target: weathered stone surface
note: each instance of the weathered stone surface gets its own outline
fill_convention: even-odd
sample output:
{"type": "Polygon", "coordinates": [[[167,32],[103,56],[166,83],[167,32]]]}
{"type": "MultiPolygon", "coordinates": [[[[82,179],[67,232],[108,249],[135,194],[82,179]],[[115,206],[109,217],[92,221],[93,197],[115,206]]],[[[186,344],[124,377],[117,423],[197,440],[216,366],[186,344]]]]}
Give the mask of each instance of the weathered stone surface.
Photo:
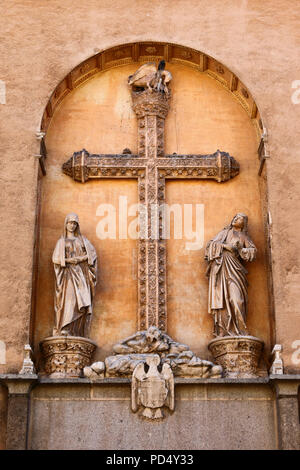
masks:
{"type": "Polygon", "coordinates": [[[24,450],[28,448],[28,439],[30,399],[30,394],[32,387],[37,382],[37,375],[33,374],[16,375],[8,374],[6,376],[2,375],[1,379],[7,387],[8,391],[7,396],[7,409],[6,432],[6,443],[5,448],[8,450],[24,450]]]}
{"type": "Polygon", "coordinates": [[[6,435],[7,433],[6,446],[6,450],[25,450],[27,447],[27,426],[28,404],[28,395],[14,395],[9,398],[8,403],[8,409],[7,428],[6,435]]]}
{"type": "Polygon", "coordinates": [[[107,377],[131,377],[134,370],[140,362],[145,362],[155,354],[160,356],[161,364],[169,364],[175,376],[206,378],[218,378],[222,377],[222,367],[211,362],[197,357],[190,349],[187,345],[175,341],[166,334],[152,325],[148,330],[139,331],[113,346],[114,356],[108,356],[105,360],[105,373],[107,377]]]}
{"type": "Polygon", "coordinates": [[[6,446],[6,436],[7,416],[7,388],[2,385],[0,385],[0,450],[4,450],[6,446]]]}
{"type": "Polygon", "coordinates": [[[94,363],[90,366],[88,366],[84,367],[83,371],[83,375],[91,379],[95,379],[104,377],[105,367],[105,366],[104,362],[100,361],[95,363],[94,363]]]}
{"type": "Polygon", "coordinates": [[[30,447],[36,449],[187,449],[276,449],[274,425],[274,403],[264,385],[237,385],[235,396],[231,396],[231,389],[227,391],[226,386],[208,385],[176,385],[176,412],[168,415],[166,419],[156,423],[154,432],[152,422],[138,419],[130,410],[130,385],[110,386],[110,394],[105,393],[101,394],[102,385],[93,385],[90,399],[73,400],[55,401],[55,393],[48,393],[49,399],[37,400],[33,399],[32,422],[31,428],[32,436],[30,447]],[[216,396],[216,388],[220,390],[221,395],[216,396]],[[78,426],[82,432],[77,432],[78,426]]]}
{"type": "Polygon", "coordinates": [[[283,450],[300,450],[300,441],[299,418],[299,411],[297,414],[297,407],[299,410],[299,398],[297,395],[293,397],[281,397],[278,399],[277,406],[280,422],[279,432],[280,448],[283,450]]]}
{"type": "Polygon", "coordinates": [[[272,378],[274,388],[276,392],[277,421],[278,427],[279,448],[289,450],[300,450],[300,427],[299,423],[300,403],[300,375],[273,375],[272,378]]]}

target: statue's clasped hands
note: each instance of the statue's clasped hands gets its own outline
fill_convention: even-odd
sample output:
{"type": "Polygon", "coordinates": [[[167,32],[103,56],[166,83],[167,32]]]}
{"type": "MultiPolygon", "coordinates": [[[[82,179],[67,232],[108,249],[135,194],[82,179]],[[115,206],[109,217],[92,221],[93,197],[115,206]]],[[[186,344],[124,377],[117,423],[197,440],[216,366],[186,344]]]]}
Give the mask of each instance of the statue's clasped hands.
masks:
{"type": "Polygon", "coordinates": [[[230,251],[232,253],[239,251],[239,250],[241,247],[241,245],[239,241],[238,241],[233,244],[222,244],[223,248],[228,251],[230,251]]]}
{"type": "Polygon", "coordinates": [[[66,258],[66,263],[71,264],[77,264],[87,260],[88,258],[88,256],[86,255],[82,255],[84,256],[79,256],[71,258],[66,258]]]}

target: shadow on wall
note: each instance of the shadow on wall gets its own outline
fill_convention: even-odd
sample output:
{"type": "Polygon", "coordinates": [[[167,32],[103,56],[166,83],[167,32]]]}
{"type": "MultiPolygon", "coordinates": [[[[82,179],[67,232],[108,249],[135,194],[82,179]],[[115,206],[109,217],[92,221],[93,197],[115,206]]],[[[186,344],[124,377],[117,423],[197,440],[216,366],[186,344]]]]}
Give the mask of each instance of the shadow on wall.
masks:
{"type": "Polygon", "coordinates": [[[0,385],[0,450],[5,450],[6,446],[6,438],[7,418],[7,395],[8,393],[6,387],[0,385]]]}
{"type": "Polygon", "coordinates": [[[298,392],[298,411],[299,423],[300,425],[300,387],[299,385],[298,392]]]}

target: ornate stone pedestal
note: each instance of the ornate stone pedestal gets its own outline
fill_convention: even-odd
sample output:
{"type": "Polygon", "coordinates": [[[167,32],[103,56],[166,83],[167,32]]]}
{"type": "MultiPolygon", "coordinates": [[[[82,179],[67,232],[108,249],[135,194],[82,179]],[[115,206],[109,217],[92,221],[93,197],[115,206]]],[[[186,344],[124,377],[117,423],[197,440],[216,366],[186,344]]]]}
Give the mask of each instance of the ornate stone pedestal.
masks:
{"type": "Polygon", "coordinates": [[[94,342],[87,338],[72,336],[56,336],[52,337],[48,337],[40,343],[42,353],[45,363],[44,370],[46,374],[54,378],[73,377],[81,377],[82,375],[83,368],[91,364],[93,354],[97,346],[94,342]]]}
{"type": "Polygon", "coordinates": [[[264,343],[256,337],[248,336],[227,336],[214,339],[208,344],[208,348],[212,354],[217,364],[222,365],[225,375],[225,376],[233,378],[252,378],[257,377],[258,366],[264,343]]]}

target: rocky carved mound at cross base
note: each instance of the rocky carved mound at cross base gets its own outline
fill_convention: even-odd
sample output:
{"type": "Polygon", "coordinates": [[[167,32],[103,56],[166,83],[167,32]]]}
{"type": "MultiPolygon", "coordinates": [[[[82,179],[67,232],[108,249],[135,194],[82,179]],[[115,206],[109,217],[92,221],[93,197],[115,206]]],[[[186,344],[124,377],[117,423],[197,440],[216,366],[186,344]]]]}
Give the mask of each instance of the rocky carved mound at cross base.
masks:
{"type": "MultiPolygon", "coordinates": [[[[161,362],[169,364],[175,376],[202,378],[218,378],[222,377],[222,367],[201,359],[192,352],[187,345],[176,342],[166,334],[162,332],[157,328],[153,326],[147,329],[149,330],[140,331],[118,343],[113,347],[114,355],[110,356],[105,359],[105,376],[110,377],[131,377],[134,369],[141,362],[145,362],[146,358],[154,354],[158,354],[161,358],[161,362]]],[[[91,377],[90,371],[85,368],[84,372],[86,376],[91,377]]],[[[91,375],[95,377],[96,373],[91,375]]]]}

